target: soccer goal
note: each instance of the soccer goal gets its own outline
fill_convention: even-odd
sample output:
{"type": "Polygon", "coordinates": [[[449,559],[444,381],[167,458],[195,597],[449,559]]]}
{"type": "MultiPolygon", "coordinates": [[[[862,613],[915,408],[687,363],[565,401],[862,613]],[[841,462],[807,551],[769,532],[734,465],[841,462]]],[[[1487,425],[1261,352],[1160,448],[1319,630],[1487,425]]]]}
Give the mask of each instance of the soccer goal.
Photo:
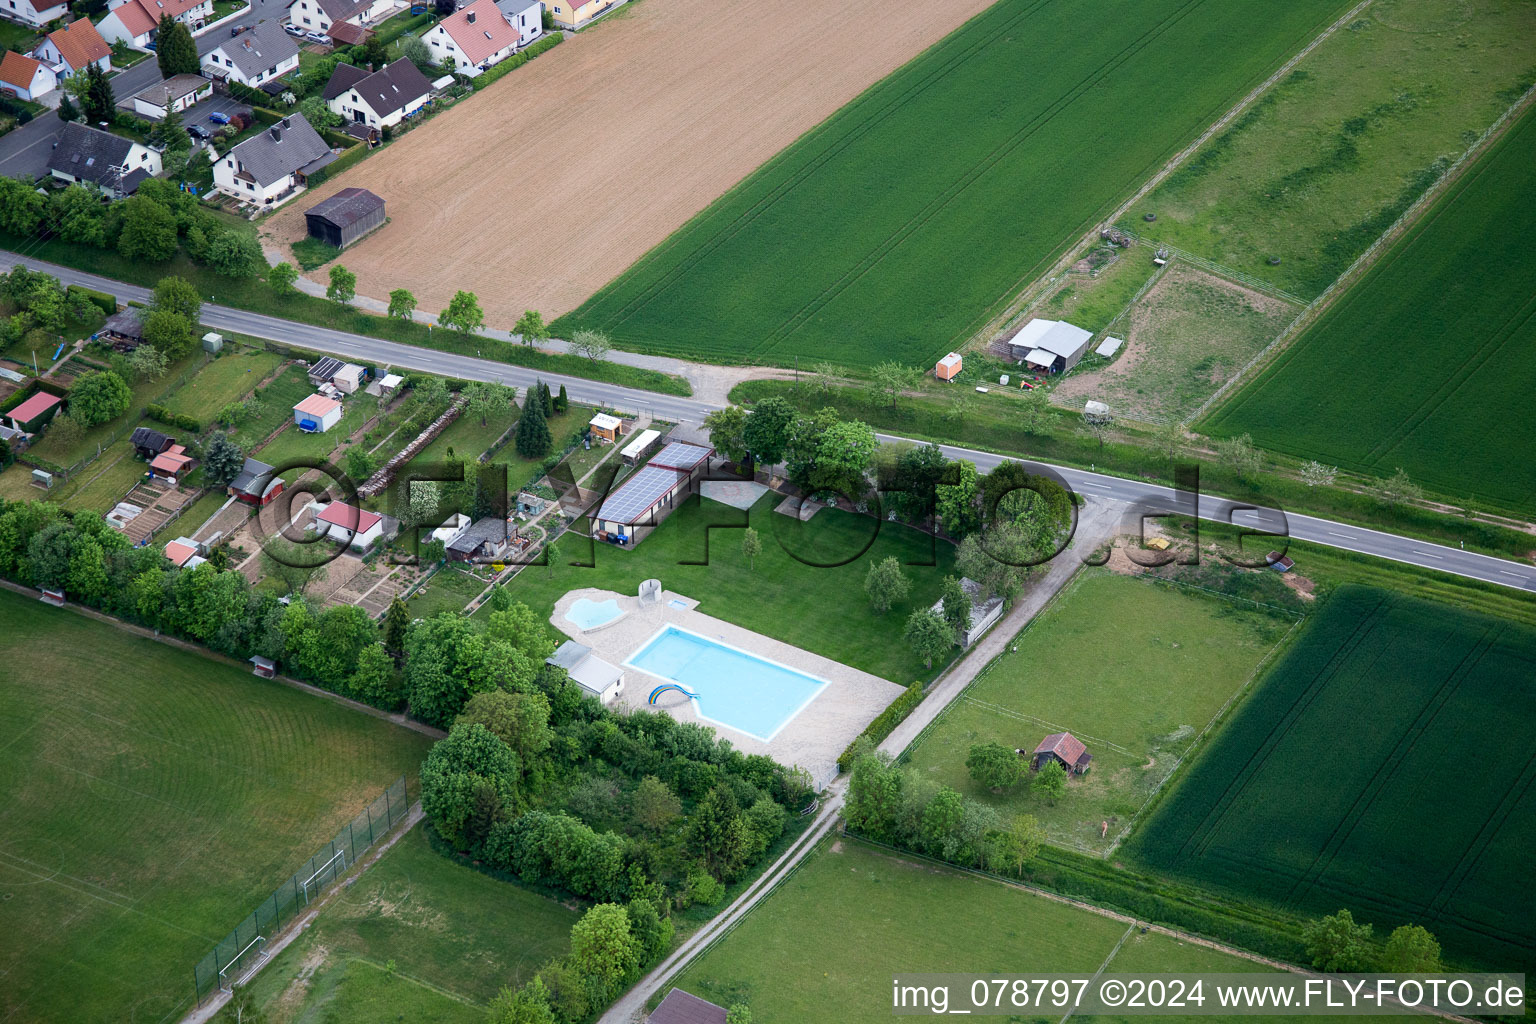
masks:
{"type": "Polygon", "coordinates": [[[347,869],[345,850],[339,850],[308,878],[301,883],[305,905],[310,902],[323,891],[326,886],[347,869]]]}
{"type": "Polygon", "coordinates": [[[265,950],[267,939],[259,935],[238,953],[219,971],[218,978],[219,988],[227,992],[232,992],[235,984],[242,984],[263,964],[267,957],[265,950]]]}

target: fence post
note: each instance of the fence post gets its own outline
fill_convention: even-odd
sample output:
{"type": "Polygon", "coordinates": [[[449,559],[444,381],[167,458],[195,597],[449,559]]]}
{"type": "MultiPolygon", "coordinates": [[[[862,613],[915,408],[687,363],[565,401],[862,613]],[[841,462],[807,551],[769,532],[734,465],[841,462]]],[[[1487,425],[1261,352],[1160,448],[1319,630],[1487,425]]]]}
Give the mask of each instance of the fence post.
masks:
{"type": "Polygon", "coordinates": [[[369,834],[369,845],[371,846],[374,841],[374,834],[371,813],[371,805],[365,808],[365,812],[368,818],[369,834]]]}

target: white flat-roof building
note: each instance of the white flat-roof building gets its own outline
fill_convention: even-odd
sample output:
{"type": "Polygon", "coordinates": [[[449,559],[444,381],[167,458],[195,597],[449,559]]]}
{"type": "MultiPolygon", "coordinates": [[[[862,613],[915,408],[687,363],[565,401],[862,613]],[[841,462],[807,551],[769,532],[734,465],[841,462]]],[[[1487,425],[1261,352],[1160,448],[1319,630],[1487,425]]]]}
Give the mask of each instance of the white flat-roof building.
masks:
{"type": "Polygon", "coordinates": [[[605,704],[615,701],[622,692],[625,677],[622,669],[594,655],[591,648],[571,640],[564,643],[546,660],[547,664],[565,669],[573,682],[580,686],[586,695],[594,697],[605,704]]]}
{"type": "Polygon", "coordinates": [[[634,465],[641,461],[652,446],[656,443],[660,436],[659,430],[647,429],[632,438],[620,452],[620,456],[623,462],[628,465],[634,465]]]}
{"type": "Polygon", "coordinates": [[[308,432],[326,432],[340,421],[343,407],[341,401],[319,394],[315,394],[307,397],[293,407],[295,422],[301,430],[308,432]]]}

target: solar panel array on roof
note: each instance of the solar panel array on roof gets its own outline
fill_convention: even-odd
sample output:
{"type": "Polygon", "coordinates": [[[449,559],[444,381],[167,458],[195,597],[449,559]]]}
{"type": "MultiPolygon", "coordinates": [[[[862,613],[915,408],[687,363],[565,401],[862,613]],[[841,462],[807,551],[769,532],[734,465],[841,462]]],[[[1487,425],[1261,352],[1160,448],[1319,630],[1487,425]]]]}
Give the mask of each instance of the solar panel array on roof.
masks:
{"type": "Polygon", "coordinates": [[[669,442],[656,456],[649,460],[648,465],[684,471],[692,470],[708,458],[710,450],[699,446],[681,442],[669,442]]]}
{"type": "Polygon", "coordinates": [[[654,506],[682,481],[687,478],[687,474],[670,468],[649,464],[632,476],[603,502],[597,519],[629,525],[636,523],[654,506]]]}

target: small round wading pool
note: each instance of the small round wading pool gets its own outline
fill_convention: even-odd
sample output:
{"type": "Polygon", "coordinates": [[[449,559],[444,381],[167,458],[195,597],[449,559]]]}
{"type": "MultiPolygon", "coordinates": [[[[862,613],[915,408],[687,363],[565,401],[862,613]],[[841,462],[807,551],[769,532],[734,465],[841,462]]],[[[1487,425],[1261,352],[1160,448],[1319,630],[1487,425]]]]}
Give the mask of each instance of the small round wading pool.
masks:
{"type": "Polygon", "coordinates": [[[565,619],[585,631],[609,624],[617,619],[623,614],[616,599],[609,599],[600,602],[585,598],[578,598],[565,613],[565,619]]]}

